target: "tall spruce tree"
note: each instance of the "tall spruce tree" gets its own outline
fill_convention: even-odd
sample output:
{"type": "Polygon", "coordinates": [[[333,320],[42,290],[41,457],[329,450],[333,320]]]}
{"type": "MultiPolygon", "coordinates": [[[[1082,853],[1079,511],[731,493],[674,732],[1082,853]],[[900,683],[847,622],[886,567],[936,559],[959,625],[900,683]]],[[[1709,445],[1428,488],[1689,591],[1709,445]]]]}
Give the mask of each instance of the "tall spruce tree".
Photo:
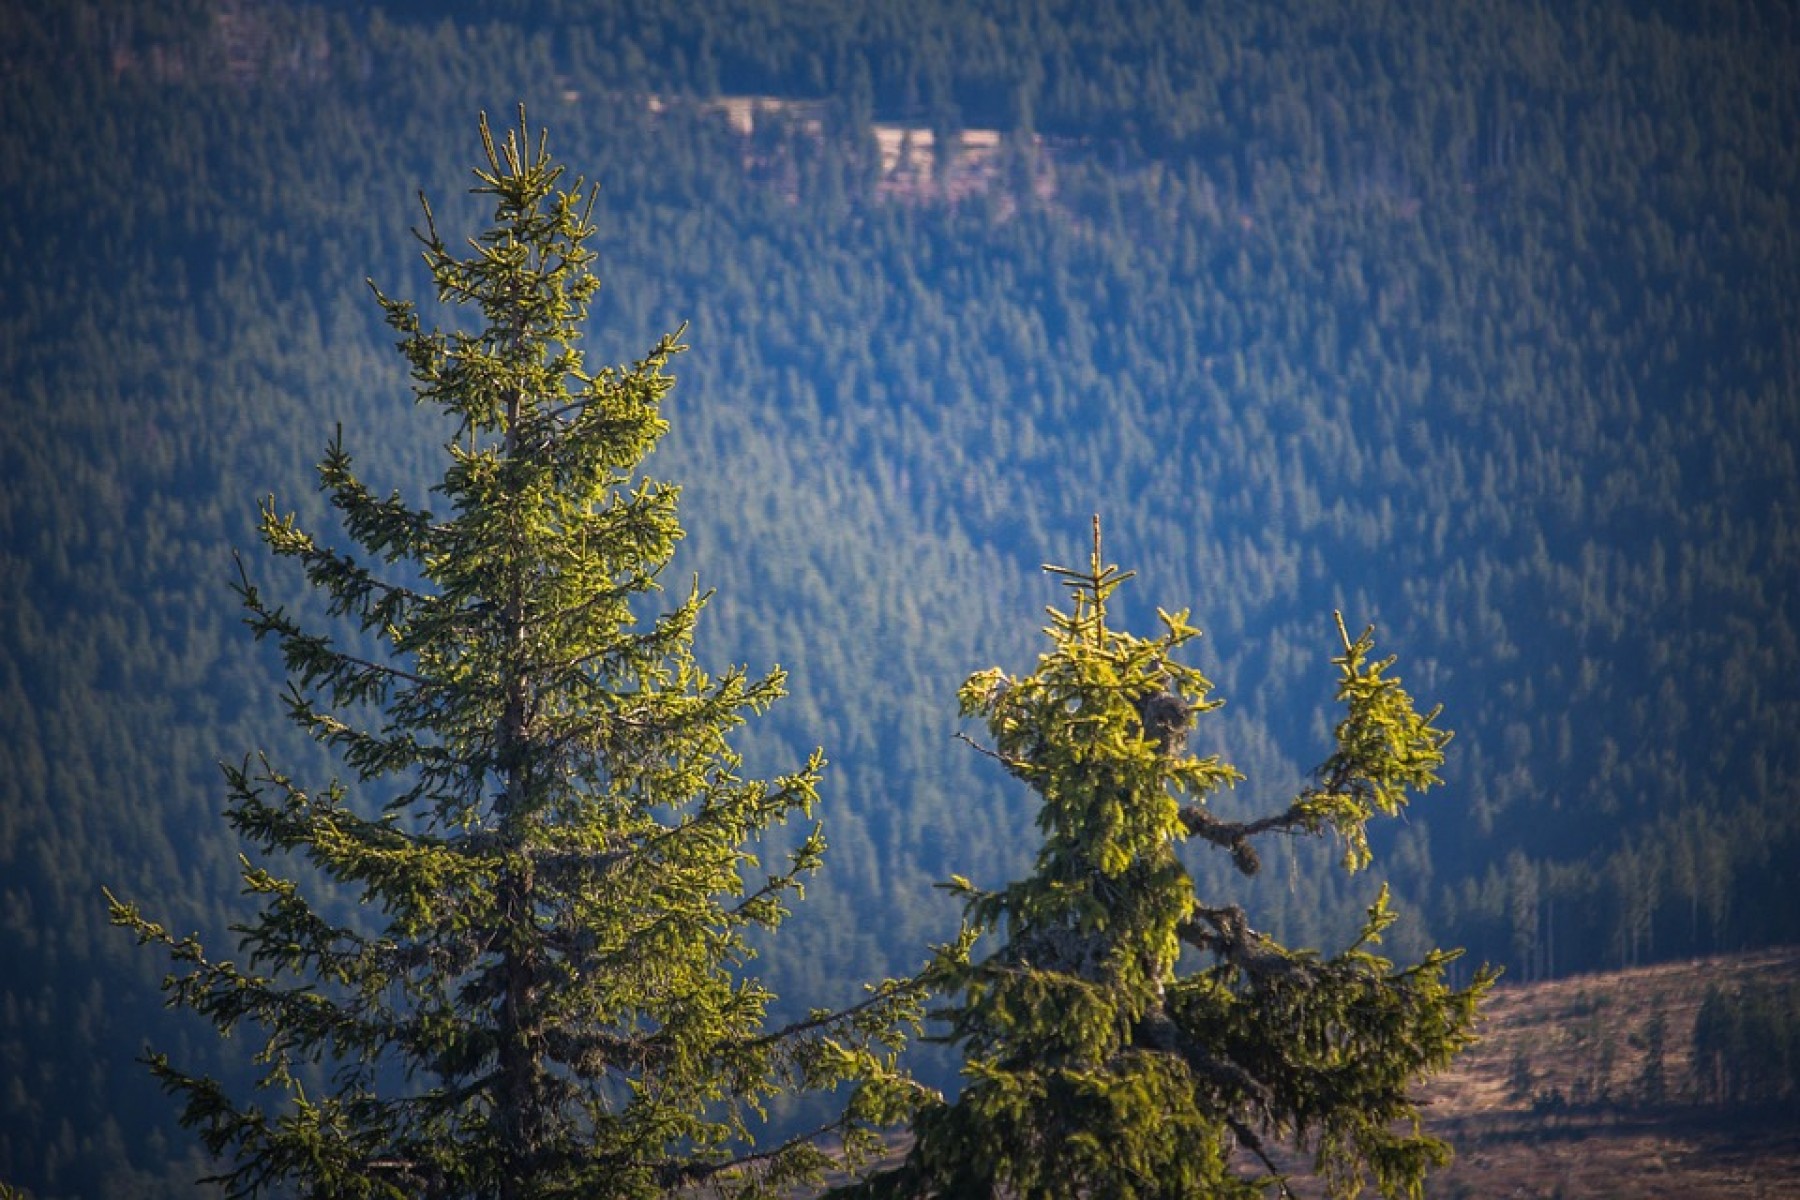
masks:
{"type": "Polygon", "coordinates": [[[1184,613],[1161,613],[1161,634],[1141,639],[1108,626],[1108,599],[1130,575],[1102,565],[1098,520],[1089,570],[1046,567],[1073,590],[1069,611],[1051,610],[1050,651],[1021,679],[993,669],[972,676],[959,693],[964,715],[983,718],[993,742],[982,748],[1037,794],[1043,842],[1031,874],[995,892],[952,880],[966,900],[965,939],[941,951],[933,971],[948,996],[949,1039],[965,1051],[965,1086],[958,1100],[921,1109],[907,1158],[840,1194],[885,1197],[1148,1198],[1253,1197],[1289,1193],[1278,1161],[1309,1160],[1332,1196],[1355,1196],[1371,1180],[1386,1196],[1419,1196],[1427,1169],[1448,1159],[1449,1147],[1423,1133],[1408,1088],[1471,1041],[1478,1002],[1494,978],[1485,968],[1461,991],[1445,985],[1451,951],[1400,970],[1370,949],[1394,918],[1383,888],[1353,945],[1334,956],[1287,948],[1253,929],[1242,907],[1201,900],[1177,850],[1192,839],[1227,852],[1245,875],[1258,870],[1257,837],[1338,834],[1350,871],[1371,861],[1365,826],[1376,814],[1395,815],[1413,791],[1432,785],[1449,735],[1418,711],[1385,660],[1372,660],[1372,638],[1342,636],[1337,696],[1346,708],[1316,782],[1279,812],[1243,824],[1215,817],[1205,800],[1242,777],[1228,764],[1185,749],[1194,718],[1216,708],[1209,681],[1175,656],[1197,633],[1184,613]],[[967,934],[999,929],[1004,944],[976,962],[967,934]]]}
{"type": "Polygon", "coordinates": [[[878,984],[859,1006],[768,1029],[768,992],[745,974],[747,934],[775,927],[824,848],[815,824],[780,867],[763,872],[751,850],[771,826],[811,814],[822,758],[767,782],[743,778],[727,735],[783,694],[782,674],[704,673],[691,651],[703,593],[653,608],[649,600],[680,536],[675,488],[637,474],[661,434],[674,334],[633,365],[588,373],[576,342],[598,282],[590,269],[593,196],[579,179],[567,189],[541,135],[533,151],[522,109],[519,129],[497,146],[484,117],[477,193],[492,200],[495,221],[459,255],[440,236],[427,204],[421,240],[440,300],[479,312],[473,333],[426,330],[412,304],[376,294],[411,366],[418,398],[450,414],[455,430],[433,512],[365,487],[338,438],[320,465],[320,481],[362,557],[328,546],[265,503],[260,534],[274,556],[294,560],[357,634],[336,638],[309,630],[244,577],[239,592],[256,635],[279,644],[291,677],[286,703],[293,720],[342,757],[352,781],[309,789],[260,758],[228,770],[228,821],[262,858],[243,860],[243,884],[262,906],[237,932],[244,961],[217,960],[114,899],[112,919],[173,955],[168,1001],[206,1015],[222,1032],[255,1031],[264,1102],[235,1100],[219,1082],[149,1059],[211,1151],[229,1161],[220,1176],[233,1196],[633,1197],[672,1194],[768,1195],[828,1164],[820,1140],[856,1155],[921,1095],[894,1060],[921,998],[908,984],[878,984]],[[770,1097],[843,1086],[846,1099],[820,1129],[755,1150],[750,1127],[770,1097]],[[261,863],[295,855],[338,886],[335,901],[261,863]]]}

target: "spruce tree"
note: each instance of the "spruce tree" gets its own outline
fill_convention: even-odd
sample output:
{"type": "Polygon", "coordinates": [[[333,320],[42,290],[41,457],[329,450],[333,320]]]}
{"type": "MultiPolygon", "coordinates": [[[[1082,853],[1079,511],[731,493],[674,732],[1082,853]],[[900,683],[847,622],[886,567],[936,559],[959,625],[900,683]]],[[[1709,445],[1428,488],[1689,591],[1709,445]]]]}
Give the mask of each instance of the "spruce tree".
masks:
{"type": "Polygon", "coordinates": [[[1386,660],[1373,659],[1371,634],[1352,639],[1339,618],[1336,746],[1310,785],[1280,811],[1250,822],[1225,821],[1208,809],[1208,797],[1242,778],[1217,756],[1197,757],[1186,746],[1195,719],[1217,708],[1209,681],[1177,654],[1197,634],[1185,613],[1160,612],[1161,632],[1145,639],[1110,627],[1107,602],[1129,575],[1102,563],[1098,520],[1089,570],[1046,567],[1072,590],[1069,610],[1051,609],[1050,646],[1032,673],[1016,679],[995,668],[973,675],[959,692],[964,715],[983,719],[992,742],[978,746],[1037,794],[1042,842],[1031,874],[993,892],[953,879],[966,904],[965,938],[941,950],[932,971],[947,997],[948,1039],[965,1052],[964,1087],[956,1101],[923,1107],[905,1160],[840,1193],[868,1197],[1144,1198],[1256,1197],[1289,1192],[1282,1164],[1309,1164],[1333,1197],[1355,1196],[1370,1181],[1386,1196],[1420,1196],[1426,1170],[1447,1160],[1449,1148],[1423,1132],[1408,1088],[1471,1041],[1478,1002],[1494,978],[1485,968],[1461,991],[1447,986],[1445,969],[1456,953],[1435,950],[1414,966],[1397,968],[1372,949],[1394,917],[1383,888],[1352,946],[1332,956],[1289,948],[1255,929],[1243,907],[1200,899],[1178,852],[1186,841],[1227,853],[1245,875],[1259,869],[1255,840],[1272,835],[1338,835],[1348,870],[1369,864],[1368,821],[1399,812],[1411,793],[1432,785],[1449,735],[1416,709],[1386,660]],[[1003,944],[977,961],[969,938],[997,929],[1003,944]]]}
{"type": "Polygon", "coordinates": [[[440,302],[474,310],[470,331],[426,329],[413,304],[375,293],[410,365],[418,400],[446,412],[454,430],[432,511],[359,481],[339,435],[320,464],[320,480],[355,551],[334,548],[265,502],[260,535],[275,557],[296,561],[345,628],[336,636],[310,629],[243,575],[238,588],[254,633],[279,645],[288,671],[287,712],[345,763],[347,780],[309,787],[257,756],[227,770],[229,823],[258,853],[242,862],[243,885],[261,907],[237,932],[242,961],[219,959],[113,899],[113,920],[172,954],[168,1000],[254,1039],[263,1094],[246,1101],[154,1054],[149,1063],[217,1157],[228,1194],[354,1197],[613,1197],[770,1194],[830,1163],[820,1142],[853,1158],[920,1095],[894,1061],[920,999],[909,985],[882,983],[855,1007],[770,1029],[767,991],[746,973],[747,937],[776,927],[824,848],[815,823],[781,864],[764,869],[753,853],[760,835],[815,808],[820,755],[769,781],[745,778],[729,735],[783,694],[782,673],[703,672],[691,647],[706,596],[695,586],[666,604],[653,594],[678,540],[677,488],[639,474],[661,434],[677,332],[632,365],[589,371],[576,342],[598,285],[587,246],[594,194],[530,141],[522,109],[519,129],[497,146],[484,117],[476,192],[493,203],[493,225],[457,250],[441,238],[427,203],[420,237],[440,302]],[[757,1150],[751,1131],[768,1099],[835,1087],[841,1103],[818,1129],[757,1150]],[[275,869],[283,857],[308,863],[307,886],[275,869]]]}

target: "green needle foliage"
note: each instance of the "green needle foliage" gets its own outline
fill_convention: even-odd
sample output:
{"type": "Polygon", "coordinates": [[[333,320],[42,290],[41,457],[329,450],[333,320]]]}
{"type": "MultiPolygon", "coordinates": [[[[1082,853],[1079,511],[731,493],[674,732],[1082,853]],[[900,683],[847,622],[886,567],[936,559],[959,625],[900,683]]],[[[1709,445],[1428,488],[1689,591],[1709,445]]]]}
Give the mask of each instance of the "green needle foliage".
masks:
{"type": "Polygon", "coordinates": [[[769,993],[744,973],[748,933],[775,928],[824,849],[815,824],[781,866],[765,869],[748,848],[771,826],[812,814],[822,757],[768,782],[744,778],[727,736],[783,694],[783,674],[708,676],[690,653],[703,593],[639,616],[680,536],[676,488],[636,474],[666,428],[661,411],[676,334],[631,366],[587,373],[576,340],[598,282],[589,269],[592,195],[580,180],[565,190],[541,135],[533,152],[521,109],[519,130],[498,145],[482,119],[486,163],[475,191],[493,200],[495,220],[460,257],[441,239],[427,205],[420,239],[441,300],[479,312],[474,333],[425,330],[412,304],[377,295],[410,363],[419,399],[447,412],[456,426],[433,512],[366,488],[338,439],[321,463],[320,479],[361,557],[331,548],[265,503],[261,535],[274,556],[294,560],[371,653],[310,630],[243,578],[247,622],[285,655],[290,716],[343,759],[353,780],[309,789],[261,759],[228,769],[230,824],[262,857],[295,856],[361,902],[364,921],[333,919],[344,910],[246,857],[241,875],[261,910],[237,930],[242,961],[219,961],[114,899],[112,919],[173,956],[167,999],[258,1041],[263,1102],[240,1103],[219,1083],[149,1059],[211,1151],[230,1162],[221,1177],[230,1195],[297,1194],[338,1197],[615,1197],[773,1194],[827,1165],[822,1140],[853,1159],[922,1095],[894,1063],[921,999],[912,985],[883,983],[854,1008],[768,1029],[769,993]],[[750,1133],[769,1098],[835,1087],[848,1101],[821,1129],[757,1150],[750,1133]]]}
{"type": "Polygon", "coordinates": [[[1102,564],[1098,520],[1090,569],[1046,568],[1073,591],[1070,611],[1051,610],[1050,649],[1022,679],[991,669],[972,676],[960,691],[963,714],[984,719],[993,744],[985,749],[1038,795],[1043,842],[1032,874],[995,892],[952,880],[967,902],[964,939],[940,951],[933,971],[948,995],[949,1039],[965,1051],[965,1088],[957,1101],[920,1110],[909,1157],[844,1194],[889,1197],[1148,1198],[1257,1197],[1289,1190],[1277,1161],[1310,1160],[1333,1197],[1355,1196],[1370,1181],[1387,1197],[1419,1197],[1427,1170],[1448,1160],[1449,1147],[1424,1134],[1408,1088],[1472,1041],[1478,1002],[1495,977],[1484,968],[1463,991],[1447,987],[1444,968],[1457,954],[1439,951],[1401,970],[1371,950],[1394,917],[1383,889],[1352,947],[1332,957],[1285,947],[1253,929],[1243,908],[1203,903],[1177,853],[1192,838],[1228,852],[1246,875],[1258,869],[1254,840],[1271,834],[1340,836],[1350,871],[1368,865],[1367,821],[1399,812],[1409,793],[1432,785],[1449,736],[1418,712],[1366,634],[1351,640],[1339,618],[1338,698],[1346,710],[1317,781],[1277,814],[1248,823],[1225,822],[1208,811],[1207,796],[1241,778],[1227,763],[1186,751],[1193,719],[1216,708],[1209,681],[1175,655],[1197,633],[1184,613],[1161,613],[1162,633],[1146,640],[1108,627],[1107,600],[1130,575],[1102,564]],[[974,935],[999,929],[1005,944],[979,962],[969,953],[974,935]]]}

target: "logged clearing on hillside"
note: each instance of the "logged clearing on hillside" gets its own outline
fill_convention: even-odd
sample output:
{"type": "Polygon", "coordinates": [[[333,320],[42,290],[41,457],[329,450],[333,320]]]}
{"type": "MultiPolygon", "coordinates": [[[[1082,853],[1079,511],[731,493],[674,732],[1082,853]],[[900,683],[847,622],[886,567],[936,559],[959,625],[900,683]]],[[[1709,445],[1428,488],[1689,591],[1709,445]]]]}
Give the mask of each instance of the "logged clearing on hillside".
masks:
{"type": "Polygon", "coordinates": [[[1729,1002],[1745,996],[1800,996],[1800,946],[1737,956],[1718,957],[1497,989],[1484,1007],[1483,1040],[1424,1090],[1429,1126],[1457,1146],[1457,1161],[1432,1179],[1426,1194],[1446,1200],[1482,1197],[1705,1200],[1800,1197],[1800,1100],[1790,1089],[1785,1099],[1750,1106],[1710,1103],[1693,1068],[1695,1022],[1711,991],[1729,1002]]]}
{"type": "MultiPolygon", "coordinates": [[[[1428,1130],[1456,1147],[1456,1160],[1427,1181],[1427,1200],[1789,1200],[1800,1197],[1800,1096],[1790,1093],[1785,1103],[1729,1106],[1699,1100],[1692,1069],[1694,1026],[1710,991],[1731,998],[1774,992],[1800,997],[1800,947],[1785,948],[1497,988],[1483,1005],[1482,1040],[1420,1091],[1428,1130]],[[1662,1099],[1654,1102],[1656,1026],[1660,1013],[1662,1099]]],[[[1292,1194],[1303,1200],[1324,1196],[1323,1187],[1290,1161],[1292,1194]]]]}

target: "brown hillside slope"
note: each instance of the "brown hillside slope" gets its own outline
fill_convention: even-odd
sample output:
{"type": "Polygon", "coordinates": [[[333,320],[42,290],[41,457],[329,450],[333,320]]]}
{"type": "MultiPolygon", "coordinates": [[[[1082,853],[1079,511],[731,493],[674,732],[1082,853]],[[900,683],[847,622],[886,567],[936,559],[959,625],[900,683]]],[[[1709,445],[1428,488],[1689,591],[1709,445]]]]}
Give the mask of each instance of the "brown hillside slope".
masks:
{"type": "MultiPolygon", "coordinates": [[[[1699,1103],[1691,1070],[1694,1020],[1710,988],[1732,991],[1763,986],[1800,989],[1800,946],[1499,988],[1485,1007],[1481,1041],[1419,1092],[1429,1128],[1457,1148],[1455,1162],[1428,1180],[1428,1200],[1800,1200],[1800,1096],[1783,1106],[1746,1111],[1699,1103]],[[1660,1014],[1662,1100],[1654,1102],[1655,1025],[1660,1014]]],[[[1324,1193],[1317,1181],[1296,1173],[1289,1183],[1298,1200],[1315,1200],[1324,1193]]]]}
{"type": "Polygon", "coordinates": [[[1800,986],[1800,947],[1500,988],[1487,1006],[1482,1041],[1423,1091],[1429,1124],[1459,1150],[1455,1164],[1434,1178],[1427,1194],[1443,1198],[1606,1198],[1714,1200],[1725,1198],[1800,1198],[1800,1116],[1791,1100],[1784,1109],[1732,1110],[1698,1104],[1691,1070],[1694,1019],[1710,987],[1800,986]],[[1662,1100],[1655,1101],[1655,1027],[1660,1013],[1662,1100]]]}

